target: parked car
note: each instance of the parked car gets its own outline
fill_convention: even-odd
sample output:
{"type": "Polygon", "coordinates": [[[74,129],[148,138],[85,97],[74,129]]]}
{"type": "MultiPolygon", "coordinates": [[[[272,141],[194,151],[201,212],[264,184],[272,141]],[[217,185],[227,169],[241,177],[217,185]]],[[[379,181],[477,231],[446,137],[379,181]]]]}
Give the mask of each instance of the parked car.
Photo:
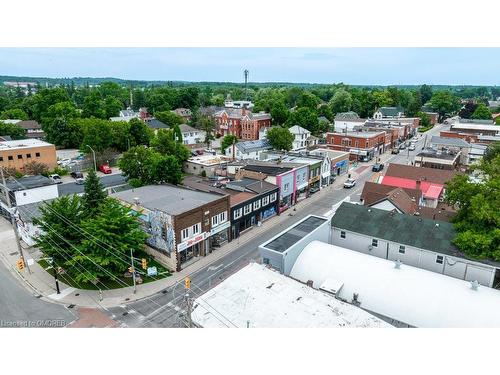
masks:
{"type": "Polygon", "coordinates": [[[373,165],[372,170],[374,172],[379,172],[383,170],[384,166],[384,164],[382,163],[377,163],[373,165]]]}
{"type": "Polygon", "coordinates": [[[408,151],[413,151],[417,148],[416,147],[414,143],[411,143],[408,149],[410,150],[408,151]]]}
{"type": "Polygon", "coordinates": [[[75,179],[77,179],[82,178],[83,180],[83,173],[78,171],[74,171],[70,173],[71,177],[75,179]]]}
{"type": "Polygon", "coordinates": [[[402,150],[406,149],[406,144],[405,143],[401,143],[399,147],[400,150],[402,150]]]}
{"type": "Polygon", "coordinates": [[[399,148],[396,147],[392,149],[391,154],[399,154],[399,148]]]}
{"type": "Polygon", "coordinates": [[[111,174],[112,172],[111,168],[107,164],[103,164],[99,166],[99,169],[102,173],[107,174],[111,174]]]}
{"type": "Polygon", "coordinates": [[[63,166],[64,166],[70,163],[71,161],[71,159],[67,158],[66,159],[62,159],[58,161],[57,162],[58,165],[63,166]]]}
{"type": "Polygon", "coordinates": [[[53,183],[60,184],[62,183],[62,181],[61,177],[57,174],[52,174],[48,176],[49,178],[53,183]]]}
{"type": "Polygon", "coordinates": [[[310,194],[313,194],[319,191],[321,189],[318,187],[312,187],[310,190],[310,194]]]}
{"type": "Polygon", "coordinates": [[[84,178],[76,178],[75,183],[78,185],[83,185],[85,182],[84,178]]]}
{"type": "Polygon", "coordinates": [[[351,178],[349,178],[344,182],[343,187],[346,188],[351,188],[355,186],[356,184],[356,183],[355,179],[351,178]]]}

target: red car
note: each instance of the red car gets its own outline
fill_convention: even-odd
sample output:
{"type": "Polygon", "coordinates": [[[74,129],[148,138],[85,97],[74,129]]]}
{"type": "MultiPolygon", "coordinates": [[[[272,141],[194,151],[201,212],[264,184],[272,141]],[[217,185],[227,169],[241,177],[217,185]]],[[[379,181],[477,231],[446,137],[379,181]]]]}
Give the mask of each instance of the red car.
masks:
{"type": "Polygon", "coordinates": [[[106,164],[102,164],[104,165],[99,166],[99,169],[102,173],[107,174],[111,174],[112,172],[111,168],[106,164]]]}

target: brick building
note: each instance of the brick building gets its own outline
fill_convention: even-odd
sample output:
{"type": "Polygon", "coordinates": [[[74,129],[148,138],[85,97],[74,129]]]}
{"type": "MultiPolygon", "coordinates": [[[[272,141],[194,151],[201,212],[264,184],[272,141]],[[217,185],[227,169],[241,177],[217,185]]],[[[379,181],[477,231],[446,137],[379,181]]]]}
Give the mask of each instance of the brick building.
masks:
{"type": "Polygon", "coordinates": [[[229,213],[230,209],[229,195],[225,195],[203,192],[171,185],[150,185],[113,194],[112,196],[134,211],[139,213],[145,232],[149,234],[147,241],[147,251],[158,260],[171,269],[179,271],[201,257],[213,252],[214,242],[222,242],[228,239],[230,223],[229,213]]]}
{"type": "Polygon", "coordinates": [[[386,144],[391,142],[390,135],[384,131],[377,131],[371,132],[367,131],[361,132],[326,133],[327,145],[331,149],[350,153],[350,160],[370,161],[374,157],[383,153],[386,151],[386,144]]]}
{"type": "Polygon", "coordinates": [[[24,140],[0,141],[0,167],[9,168],[14,168],[19,171],[23,172],[26,165],[27,164],[34,161],[45,164],[49,169],[53,169],[57,164],[57,159],[55,147],[54,145],[37,139],[22,139],[24,140]]]}
{"type": "Polygon", "coordinates": [[[259,140],[259,131],[267,127],[271,127],[271,117],[269,114],[261,112],[255,114],[243,107],[244,108],[225,108],[213,114],[216,125],[216,132],[222,136],[233,134],[239,139],[250,140],[259,140]]]}

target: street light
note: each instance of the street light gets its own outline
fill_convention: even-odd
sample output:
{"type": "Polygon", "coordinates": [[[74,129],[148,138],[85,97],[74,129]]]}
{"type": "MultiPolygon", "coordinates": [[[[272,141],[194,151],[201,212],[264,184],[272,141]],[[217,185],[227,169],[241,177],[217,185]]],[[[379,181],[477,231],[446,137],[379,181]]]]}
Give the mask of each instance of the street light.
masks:
{"type": "Polygon", "coordinates": [[[95,172],[97,172],[96,161],[95,152],[91,146],[90,145],[86,145],[86,147],[87,147],[92,151],[93,155],[94,166],[95,172]]]}

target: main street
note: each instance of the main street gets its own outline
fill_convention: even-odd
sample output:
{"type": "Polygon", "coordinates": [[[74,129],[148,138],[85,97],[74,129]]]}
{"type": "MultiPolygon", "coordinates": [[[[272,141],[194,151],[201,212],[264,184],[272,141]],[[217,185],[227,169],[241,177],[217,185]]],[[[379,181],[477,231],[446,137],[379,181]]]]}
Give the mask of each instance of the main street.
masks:
{"type": "MultiPolygon", "coordinates": [[[[284,218],[276,225],[270,226],[257,235],[252,235],[252,231],[233,241],[241,241],[241,245],[221,259],[191,274],[191,297],[199,296],[250,262],[259,260],[258,246],[293,224],[310,214],[324,214],[331,210],[331,207],[349,196],[352,201],[358,201],[364,184],[373,174],[371,167],[375,161],[368,163],[361,163],[351,172],[357,175],[357,186],[351,189],[343,189],[341,183],[346,179],[342,176],[338,182],[296,205],[296,210],[290,209],[283,213],[284,218]]],[[[183,326],[184,303],[184,287],[182,283],[178,284],[148,298],[132,303],[108,309],[109,314],[123,325],[131,327],[176,327],[183,326]]],[[[443,125],[437,125],[423,136],[419,136],[415,151],[403,150],[398,154],[394,155],[386,153],[381,157],[387,167],[387,163],[408,164],[413,162],[416,154],[423,148],[426,136],[429,143],[431,135],[438,135],[443,125]]],[[[263,223],[264,227],[272,223],[263,223]]]]}

